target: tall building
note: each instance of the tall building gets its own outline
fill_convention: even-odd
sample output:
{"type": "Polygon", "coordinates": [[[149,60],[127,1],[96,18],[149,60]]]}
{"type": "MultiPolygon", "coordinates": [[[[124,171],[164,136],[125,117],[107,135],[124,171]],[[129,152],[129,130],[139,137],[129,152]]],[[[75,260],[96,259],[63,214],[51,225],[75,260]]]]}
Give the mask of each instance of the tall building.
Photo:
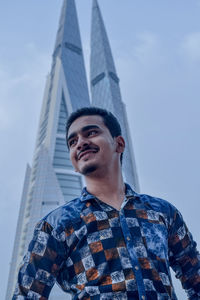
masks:
{"type": "Polygon", "coordinates": [[[130,183],[134,187],[136,191],[139,191],[139,186],[135,162],[129,130],[125,106],[121,99],[121,96],[119,84],[119,78],[117,75],[107,35],[102,17],[97,0],[93,0],[92,15],[91,40],[90,74],[90,77],[92,104],[109,110],[117,117],[120,122],[122,128],[122,132],[126,142],[126,146],[123,158],[123,175],[126,182],[130,183]]]}
{"type": "MultiPolygon", "coordinates": [[[[36,143],[32,167],[28,166],[26,173],[16,234],[9,276],[6,298],[6,300],[10,300],[15,286],[17,275],[19,265],[27,248],[34,227],[38,220],[59,205],[80,195],[83,186],[81,176],[73,171],[65,141],[65,126],[68,115],[73,111],[81,107],[90,105],[83,54],[76,9],[74,0],[64,0],[56,40],[51,70],[48,76],[45,90],[36,143]]],[[[66,299],[66,295],[63,292],[53,291],[51,298],[58,300],[66,299]]]]}
{"type": "MultiPolygon", "coordinates": [[[[16,282],[19,265],[27,248],[36,222],[50,211],[60,205],[80,195],[83,185],[83,180],[81,176],[73,171],[65,141],[65,125],[67,117],[70,113],[78,108],[85,106],[90,106],[89,96],[83,57],[83,53],[75,4],[75,0],[64,0],[53,55],[51,71],[48,76],[45,90],[38,131],[32,166],[27,166],[17,227],[7,289],[6,300],[10,300],[13,293],[16,282]]],[[[108,39],[97,1],[94,0],[92,12],[91,57],[91,83],[92,105],[99,106],[111,110],[119,119],[123,129],[123,133],[126,139],[127,149],[124,156],[123,169],[125,180],[135,187],[136,190],[139,190],[136,170],[124,105],[121,99],[119,84],[119,79],[117,76],[108,39]]],[[[50,300],[66,300],[68,296],[55,287],[51,292],[50,300]]]]}

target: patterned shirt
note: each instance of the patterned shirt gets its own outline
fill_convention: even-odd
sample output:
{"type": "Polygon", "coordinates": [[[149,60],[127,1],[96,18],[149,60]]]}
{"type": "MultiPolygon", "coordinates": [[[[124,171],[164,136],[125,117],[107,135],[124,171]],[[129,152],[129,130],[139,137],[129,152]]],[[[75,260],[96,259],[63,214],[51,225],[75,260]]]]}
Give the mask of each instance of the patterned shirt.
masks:
{"type": "Polygon", "coordinates": [[[80,197],[56,209],[40,221],[35,228],[34,235],[18,275],[18,283],[12,300],[22,300],[26,299],[43,300],[48,299],[51,289],[56,281],[64,291],[71,293],[73,299],[96,300],[123,300],[127,299],[152,300],[158,300],[177,299],[173,287],[169,267],[173,268],[187,293],[190,300],[200,299],[200,258],[191,235],[183,221],[181,214],[173,205],[161,199],[136,193],[126,184],[126,195],[120,211],[101,201],[84,189],[80,197]]]}

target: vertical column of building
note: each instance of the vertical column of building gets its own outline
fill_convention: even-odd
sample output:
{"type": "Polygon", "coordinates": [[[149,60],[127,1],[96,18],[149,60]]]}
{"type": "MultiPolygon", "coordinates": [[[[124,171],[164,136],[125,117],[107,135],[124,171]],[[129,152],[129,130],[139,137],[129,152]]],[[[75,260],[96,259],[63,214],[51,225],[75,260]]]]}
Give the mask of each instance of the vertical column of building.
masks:
{"type": "Polygon", "coordinates": [[[117,75],[106,31],[97,0],[93,0],[92,16],[91,39],[91,46],[90,69],[91,88],[92,104],[99,107],[105,108],[109,110],[117,117],[120,122],[122,128],[122,132],[126,142],[126,147],[123,159],[123,171],[124,179],[134,187],[136,191],[139,191],[139,186],[136,167],[129,130],[126,113],[125,106],[121,99],[121,96],[119,84],[119,79],[117,75]]]}
{"type": "MultiPolygon", "coordinates": [[[[19,263],[22,259],[32,235],[34,226],[39,219],[53,209],[67,201],[71,200],[80,194],[82,187],[82,180],[81,176],[74,172],[70,161],[65,139],[65,124],[69,113],[78,108],[90,105],[88,89],[81,42],[76,9],[74,0],[64,0],[56,40],[52,64],[51,71],[47,79],[40,119],[32,167],[27,169],[24,185],[24,190],[22,198],[11,264],[7,291],[6,300],[10,300],[15,286],[19,263]]],[[[62,300],[66,299],[66,294],[54,288],[50,299],[54,300],[57,299],[62,300]]]]}

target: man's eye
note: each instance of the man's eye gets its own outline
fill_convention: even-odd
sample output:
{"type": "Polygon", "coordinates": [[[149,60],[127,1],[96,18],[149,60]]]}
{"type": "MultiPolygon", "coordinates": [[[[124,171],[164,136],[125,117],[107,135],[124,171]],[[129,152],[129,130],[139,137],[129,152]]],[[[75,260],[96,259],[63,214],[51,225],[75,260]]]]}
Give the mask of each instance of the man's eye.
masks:
{"type": "Polygon", "coordinates": [[[91,136],[96,134],[98,132],[96,130],[92,130],[88,132],[88,136],[91,136]]]}
{"type": "Polygon", "coordinates": [[[70,140],[69,143],[69,147],[73,146],[74,144],[75,146],[76,140],[74,139],[72,140],[70,140]]]}

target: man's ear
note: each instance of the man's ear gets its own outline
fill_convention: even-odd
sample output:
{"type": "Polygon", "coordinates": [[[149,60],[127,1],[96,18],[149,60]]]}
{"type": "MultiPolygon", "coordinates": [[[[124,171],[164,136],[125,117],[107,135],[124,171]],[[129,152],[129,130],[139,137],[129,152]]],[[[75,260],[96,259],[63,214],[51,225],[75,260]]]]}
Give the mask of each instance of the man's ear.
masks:
{"type": "Polygon", "coordinates": [[[118,136],[114,139],[116,139],[116,146],[117,144],[116,151],[119,153],[123,153],[125,148],[125,141],[123,137],[122,136],[118,136]]]}

